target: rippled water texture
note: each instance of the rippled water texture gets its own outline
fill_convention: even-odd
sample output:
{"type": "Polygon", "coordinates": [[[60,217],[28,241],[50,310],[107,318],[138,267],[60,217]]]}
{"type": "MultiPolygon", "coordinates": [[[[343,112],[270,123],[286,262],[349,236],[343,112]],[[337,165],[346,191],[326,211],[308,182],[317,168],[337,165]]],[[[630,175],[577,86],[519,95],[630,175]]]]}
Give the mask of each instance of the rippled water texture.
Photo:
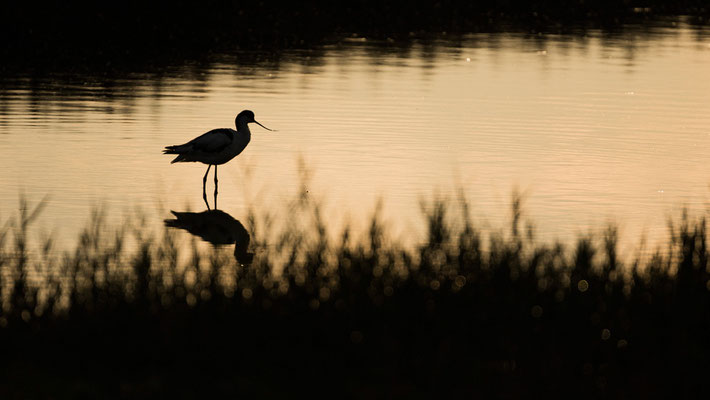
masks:
{"type": "Polygon", "coordinates": [[[404,42],[376,42],[361,38],[342,40],[339,44],[278,53],[240,52],[213,55],[206,61],[124,71],[110,70],[79,74],[36,70],[6,75],[0,85],[0,136],[2,183],[0,214],[4,219],[17,209],[20,192],[35,200],[51,195],[40,224],[70,242],[87,220],[90,207],[103,203],[116,221],[134,207],[154,212],[157,227],[171,210],[202,210],[201,180],[206,168],[200,164],[169,164],[171,157],[160,154],[163,146],[182,143],[214,127],[233,127],[235,115],[244,108],[254,110],[258,121],[279,131],[272,133],[252,126],[252,142],[243,154],[219,169],[220,183],[219,208],[242,220],[249,205],[260,211],[281,209],[299,188],[299,156],[311,171],[308,194],[323,200],[332,226],[347,220],[361,228],[381,197],[384,201],[384,214],[397,232],[421,232],[419,201],[436,193],[454,198],[460,186],[471,201],[475,218],[487,226],[502,227],[507,219],[511,191],[518,186],[526,195],[525,209],[542,237],[563,239],[603,227],[609,221],[620,223],[622,239],[637,243],[642,232],[653,238],[665,235],[667,218],[683,207],[706,213],[710,191],[710,31],[681,24],[676,27],[628,27],[616,34],[596,32],[574,35],[479,34],[460,37],[437,36],[404,42]]]}

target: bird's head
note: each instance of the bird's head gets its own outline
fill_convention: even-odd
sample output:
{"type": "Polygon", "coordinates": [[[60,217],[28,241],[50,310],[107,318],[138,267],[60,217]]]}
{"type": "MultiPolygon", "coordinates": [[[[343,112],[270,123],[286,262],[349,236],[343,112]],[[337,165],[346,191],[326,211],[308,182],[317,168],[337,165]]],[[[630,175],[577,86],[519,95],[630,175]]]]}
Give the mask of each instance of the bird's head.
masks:
{"type": "Polygon", "coordinates": [[[236,122],[237,126],[239,125],[239,121],[243,121],[246,123],[255,123],[265,129],[269,131],[275,131],[273,130],[268,128],[263,125],[257,121],[255,120],[255,116],[252,110],[244,110],[238,114],[236,118],[236,122]]]}

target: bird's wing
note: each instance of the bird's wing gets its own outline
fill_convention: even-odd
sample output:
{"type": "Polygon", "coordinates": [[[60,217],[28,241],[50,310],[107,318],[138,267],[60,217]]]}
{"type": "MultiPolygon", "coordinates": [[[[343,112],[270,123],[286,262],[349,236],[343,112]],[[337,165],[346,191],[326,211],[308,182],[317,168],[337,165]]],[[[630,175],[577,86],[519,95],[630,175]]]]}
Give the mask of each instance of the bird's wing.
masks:
{"type": "Polygon", "coordinates": [[[221,151],[232,143],[234,136],[234,131],[230,129],[223,128],[212,130],[198,137],[186,144],[192,146],[192,149],[196,151],[207,152],[212,153],[221,151]]]}

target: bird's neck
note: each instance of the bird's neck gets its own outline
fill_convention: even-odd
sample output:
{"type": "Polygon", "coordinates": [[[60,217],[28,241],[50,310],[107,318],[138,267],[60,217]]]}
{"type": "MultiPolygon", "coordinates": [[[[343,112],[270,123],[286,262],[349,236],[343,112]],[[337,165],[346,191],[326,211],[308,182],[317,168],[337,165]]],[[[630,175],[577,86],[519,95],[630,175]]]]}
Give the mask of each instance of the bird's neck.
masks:
{"type": "Polygon", "coordinates": [[[238,132],[248,135],[250,135],[250,131],[248,125],[248,124],[245,120],[237,118],[235,121],[236,128],[238,132]]]}

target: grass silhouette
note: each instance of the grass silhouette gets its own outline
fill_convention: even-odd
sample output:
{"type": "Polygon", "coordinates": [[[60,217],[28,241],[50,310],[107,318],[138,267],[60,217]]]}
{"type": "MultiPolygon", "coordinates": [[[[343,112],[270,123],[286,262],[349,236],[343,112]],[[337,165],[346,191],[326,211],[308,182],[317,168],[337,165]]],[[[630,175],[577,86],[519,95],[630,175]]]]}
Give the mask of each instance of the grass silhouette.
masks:
{"type": "Polygon", "coordinates": [[[422,204],[428,236],[416,249],[400,245],[389,237],[379,209],[374,212],[366,235],[359,238],[347,227],[339,236],[331,235],[318,203],[301,194],[289,205],[293,220],[277,233],[269,218],[251,212],[246,220],[254,256],[249,265],[238,262],[230,248],[203,249],[194,241],[183,245],[168,227],[159,236],[143,231],[141,223],[109,229],[100,210],[94,211],[75,251],[58,256],[49,237],[36,244],[28,243],[28,232],[46,201],[33,206],[22,199],[19,214],[0,224],[0,298],[3,304],[0,319],[0,398],[152,397],[159,396],[186,398],[209,395],[275,397],[296,395],[362,397],[558,397],[601,398],[692,396],[708,392],[707,360],[710,356],[710,295],[706,219],[684,214],[670,225],[668,247],[648,258],[624,263],[617,253],[618,232],[612,226],[597,236],[583,236],[570,246],[560,243],[536,244],[531,230],[522,229],[522,197],[514,193],[512,222],[508,232],[485,233],[471,220],[466,199],[435,199],[422,204]]]}

